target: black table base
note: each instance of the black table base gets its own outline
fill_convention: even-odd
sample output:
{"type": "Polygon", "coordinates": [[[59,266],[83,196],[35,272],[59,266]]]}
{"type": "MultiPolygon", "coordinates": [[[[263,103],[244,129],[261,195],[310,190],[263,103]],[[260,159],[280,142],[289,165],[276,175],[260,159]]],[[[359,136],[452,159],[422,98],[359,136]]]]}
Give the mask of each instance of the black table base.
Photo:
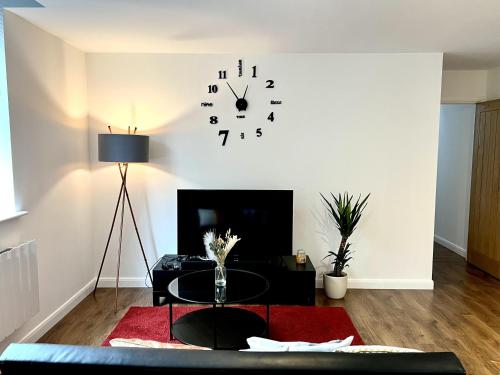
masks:
{"type": "MultiPolygon", "coordinates": [[[[248,348],[246,339],[253,336],[264,336],[268,334],[269,312],[269,305],[267,305],[267,321],[255,313],[244,309],[232,307],[215,307],[196,310],[185,315],[177,319],[174,323],[170,325],[171,335],[183,343],[216,349],[236,350],[248,348]]],[[[170,315],[170,320],[172,323],[172,315],[170,315]]]]}

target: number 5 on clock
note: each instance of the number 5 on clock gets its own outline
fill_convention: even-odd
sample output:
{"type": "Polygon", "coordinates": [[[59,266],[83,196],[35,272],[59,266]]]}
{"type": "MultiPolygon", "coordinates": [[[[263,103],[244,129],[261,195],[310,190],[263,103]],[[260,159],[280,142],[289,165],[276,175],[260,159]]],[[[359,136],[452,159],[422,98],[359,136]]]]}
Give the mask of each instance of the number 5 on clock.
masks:
{"type": "Polygon", "coordinates": [[[229,134],[229,130],[220,130],[218,134],[219,136],[223,135],[222,147],[223,146],[227,145],[226,144],[227,139],[229,134]]]}

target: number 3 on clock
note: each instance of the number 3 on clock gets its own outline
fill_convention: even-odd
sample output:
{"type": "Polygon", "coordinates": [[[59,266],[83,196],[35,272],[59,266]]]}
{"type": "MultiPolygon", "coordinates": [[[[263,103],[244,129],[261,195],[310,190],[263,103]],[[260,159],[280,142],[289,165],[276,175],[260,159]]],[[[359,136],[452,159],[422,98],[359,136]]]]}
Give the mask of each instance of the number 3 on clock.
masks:
{"type": "Polygon", "coordinates": [[[229,133],[229,130],[220,130],[218,134],[219,136],[223,135],[222,146],[225,146],[226,144],[229,133]]]}

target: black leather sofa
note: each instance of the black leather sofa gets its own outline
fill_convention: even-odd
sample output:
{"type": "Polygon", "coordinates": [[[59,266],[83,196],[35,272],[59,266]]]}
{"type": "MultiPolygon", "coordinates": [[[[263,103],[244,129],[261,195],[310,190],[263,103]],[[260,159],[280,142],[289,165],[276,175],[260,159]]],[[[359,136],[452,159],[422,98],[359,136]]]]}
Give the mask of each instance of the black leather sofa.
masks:
{"type": "Polygon", "coordinates": [[[0,357],[0,371],[2,375],[23,374],[143,374],[233,374],[237,375],[244,374],[317,374],[321,373],[338,374],[466,374],[458,358],[452,353],[390,353],[386,354],[376,353],[365,354],[343,353],[266,353],[223,351],[143,349],[56,345],[50,344],[10,344],[0,357]]]}

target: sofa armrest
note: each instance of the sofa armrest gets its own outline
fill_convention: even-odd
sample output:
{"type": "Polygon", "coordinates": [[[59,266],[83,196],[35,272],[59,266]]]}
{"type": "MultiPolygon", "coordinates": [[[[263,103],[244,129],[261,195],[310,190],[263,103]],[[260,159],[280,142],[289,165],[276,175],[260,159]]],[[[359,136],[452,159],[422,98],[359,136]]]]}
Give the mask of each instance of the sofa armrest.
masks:
{"type": "Polygon", "coordinates": [[[0,369],[3,375],[7,375],[48,371],[53,374],[69,374],[90,373],[101,370],[109,374],[156,374],[160,373],[177,374],[223,374],[243,372],[247,374],[276,374],[290,371],[296,374],[327,373],[331,374],[335,373],[366,374],[374,373],[423,374],[466,374],[454,353],[300,353],[294,352],[274,353],[219,351],[175,350],[74,346],[47,344],[11,344],[0,357],[0,369]]]}

